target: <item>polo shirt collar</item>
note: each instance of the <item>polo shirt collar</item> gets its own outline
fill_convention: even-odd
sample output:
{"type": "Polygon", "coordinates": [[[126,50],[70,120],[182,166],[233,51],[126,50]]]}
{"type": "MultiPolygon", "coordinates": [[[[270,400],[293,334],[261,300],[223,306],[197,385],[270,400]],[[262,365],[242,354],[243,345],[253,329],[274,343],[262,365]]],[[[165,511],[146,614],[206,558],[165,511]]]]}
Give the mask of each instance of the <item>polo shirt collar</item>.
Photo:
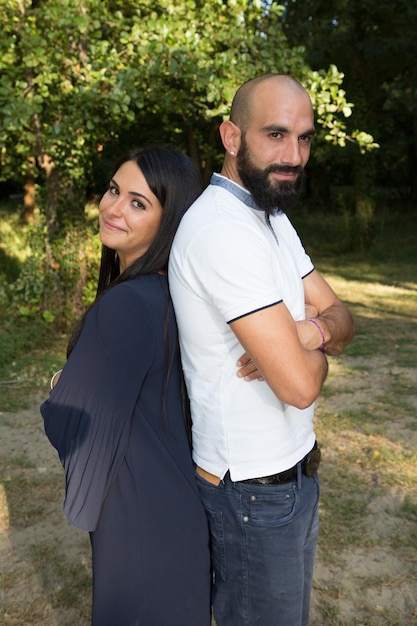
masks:
{"type": "Polygon", "coordinates": [[[250,208],[264,213],[264,210],[258,207],[258,206],[253,199],[250,192],[231,180],[217,173],[213,173],[210,182],[211,185],[215,185],[221,187],[229,192],[246,205],[250,208]]]}

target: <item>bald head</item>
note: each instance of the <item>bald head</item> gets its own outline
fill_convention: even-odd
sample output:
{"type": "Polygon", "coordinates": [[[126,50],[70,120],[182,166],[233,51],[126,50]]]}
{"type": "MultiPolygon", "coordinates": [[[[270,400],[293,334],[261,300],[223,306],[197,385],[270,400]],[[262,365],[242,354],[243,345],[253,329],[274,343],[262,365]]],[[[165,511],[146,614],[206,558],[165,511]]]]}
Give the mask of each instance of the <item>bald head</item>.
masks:
{"type": "Polygon", "coordinates": [[[252,115],[254,107],[257,101],[257,96],[261,96],[262,93],[271,89],[280,89],[294,91],[304,95],[309,98],[306,90],[297,80],[287,75],[271,73],[256,77],[244,83],[237,91],[234,97],[231,108],[230,120],[242,130],[245,131],[248,125],[252,115]]]}
{"type": "Polygon", "coordinates": [[[280,74],[267,74],[255,78],[243,84],[236,93],[232,105],[230,120],[223,121],[220,127],[220,134],[226,151],[222,171],[224,176],[238,183],[249,191],[259,207],[268,212],[276,210],[285,211],[297,201],[302,183],[304,169],[310,156],[311,140],[315,133],[312,102],[305,88],[296,80],[289,76],[280,74]]]}

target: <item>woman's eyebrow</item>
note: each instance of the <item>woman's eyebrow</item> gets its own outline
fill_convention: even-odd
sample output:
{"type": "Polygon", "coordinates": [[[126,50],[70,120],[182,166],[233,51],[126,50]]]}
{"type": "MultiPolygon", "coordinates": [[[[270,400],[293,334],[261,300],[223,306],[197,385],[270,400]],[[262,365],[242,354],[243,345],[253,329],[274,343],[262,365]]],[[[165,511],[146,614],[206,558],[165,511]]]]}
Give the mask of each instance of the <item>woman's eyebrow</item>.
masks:
{"type": "Polygon", "coordinates": [[[134,197],[145,199],[144,200],[151,205],[152,204],[150,199],[145,195],[139,192],[131,191],[127,192],[134,197]]]}
{"type": "MultiPolygon", "coordinates": [[[[133,191],[128,191],[129,195],[131,195],[135,197],[144,199],[148,204],[152,205],[151,200],[145,195],[139,192],[133,191]]],[[[114,185],[120,192],[120,187],[117,183],[115,179],[111,179],[110,184],[114,185]]]]}

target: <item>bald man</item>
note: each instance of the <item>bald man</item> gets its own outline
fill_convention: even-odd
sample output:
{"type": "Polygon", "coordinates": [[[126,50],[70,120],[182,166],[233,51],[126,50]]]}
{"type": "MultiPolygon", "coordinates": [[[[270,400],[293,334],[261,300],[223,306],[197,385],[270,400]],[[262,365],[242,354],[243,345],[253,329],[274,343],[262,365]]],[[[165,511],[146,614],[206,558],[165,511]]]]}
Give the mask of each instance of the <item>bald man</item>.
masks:
{"type": "Polygon", "coordinates": [[[214,174],[207,189],[186,213],[177,233],[170,257],[169,282],[179,327],[182,361],[191,404],[193,427],[193,456],[196,467],[196,477],[210,523],[214,577],[213,608],[217,626],[307,626],[318,528],[319,481],[317,473],[320,457],[313,426],[314,405],[328,371],[327,355],[339,354],[354,336],[351,314],[313,265],[286,214],[298,201],[315,129],[311,100],[301,84],[287,75],[269,74],[252,79],[240,87],[233,100],[230,119],[219,126],[226,157],[220,174],[214,174]]]}

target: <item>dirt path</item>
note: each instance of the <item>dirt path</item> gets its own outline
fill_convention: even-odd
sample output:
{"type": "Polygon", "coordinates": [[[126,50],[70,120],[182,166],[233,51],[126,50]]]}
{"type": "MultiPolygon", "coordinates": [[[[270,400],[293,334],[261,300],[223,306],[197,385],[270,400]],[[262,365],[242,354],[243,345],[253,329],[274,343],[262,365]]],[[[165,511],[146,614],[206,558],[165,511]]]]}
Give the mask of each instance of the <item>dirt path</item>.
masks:
{"type": "MultiPolygon", "coordinates": [[[[388,386],[399,376],[417,389],[417,369],[409,368],[400,372],[381,360],[363,363],[352,357],[340,365],[334,364],[328,392],[320,401],[317,410],[318,429],[324,436],[324,463],[321,470],[323,494],[322,515],[325,522],[328,508],[326,501],[334,489],[340,489],[340,500],[344,498],[344,469],[347,458],[353,466],[358,463],[358,477],[366,483],[360,518],[365,537],[354,537],[350,544],[333,545],[326,535],[326,522],[323,528],[315,575],[311,626],[346,625],[404,626],[417,623],[417,534],[415,508],[409,516],[402,514],[407,498],[414,497],[414,508],[417,501],[413,476],[404,476],[404,481],[395,480],[383,489],[379,488],[379,470],[361,475],[359,461],[366,445],[382,450],[383,442],[374,438],[383,436],[387,449],[404,448],[404,454],[417,450],[417,434],[415,416],[403,411],[398,421],[386,420],[379,429],[365,433],[350,427],[336,429],[327,423],[327,411],[346,411],[347,404],[368,413],[371,405],[379,410],[388,386]]],[[[16,413],[0,413],[0,444],[2,479],[0,483],[0,624],[10,626],[88,626],[90,598],[90,555],[87,535],[71,527],[62,515],[63,475],[56,454],[45,437],[38,408],[41,398],[34,398],[30,409],[16,413]]],[[[410,393],[407,401],[417,409],[417,394],[410,393]]],[[[410,466],[405,464],[400,472],[410,472],[410,466]]],[[[344,518],[350,518],[349,508],[344,518]]]]}
{"type": "Polygon", "coordinates": [[[6,462],[9,470],[0,486],[0,501],[2,514],[0,518],[0,558],[1,568],[0,601],[0,624],[58,626],[65,624],[83,626],[79,612],[62,606],[54,610],[63,584],[63,575],[56,576],[57,564],[72,564],[85,569],[89,574],[89,546],[87,534],[79,532],[68,523],[62,513],[62,503],[64,486],[62,469],[55,452],[44,435],[42,419],[39,412],[40,399],[34,399],[32,408],[16,413],[0,413],[0,436],[1,466],[6,462]],[[52,583],[51,576],[56,578],[52,583]]]}
{"type": "Polygon", "coordinates": [[[350,498],[355,512],[351,520],[348,506],[339,525],[360,523],[360,530],[352,528],[352,539],[348,545],[331,544],[332,554],[328,555],[329,544],[321,534],[315,571],[312,620],[311,626],[326,626],[330,624],[342,624],[346,626],[396,626],[417,625],[417,367],[396,367],[385,357],[345,358],[338,365],[333,363],[329,382],[332,392],[319,399],[316,412],[317,431],[320,439],[325,441],[324,462],[321,469],[322,499],[321,518],[325,523],[326,501],[335,496],[343,500],[353,478],[357,480],[357,494],[352,487],[350,498]],[[328,428],[328,415],[342,416],[351,412],[359,418],[357,427],[343,423],[340,428],[328,428]],[[390,398],[392,388],[400,392],[390,398]]]}

